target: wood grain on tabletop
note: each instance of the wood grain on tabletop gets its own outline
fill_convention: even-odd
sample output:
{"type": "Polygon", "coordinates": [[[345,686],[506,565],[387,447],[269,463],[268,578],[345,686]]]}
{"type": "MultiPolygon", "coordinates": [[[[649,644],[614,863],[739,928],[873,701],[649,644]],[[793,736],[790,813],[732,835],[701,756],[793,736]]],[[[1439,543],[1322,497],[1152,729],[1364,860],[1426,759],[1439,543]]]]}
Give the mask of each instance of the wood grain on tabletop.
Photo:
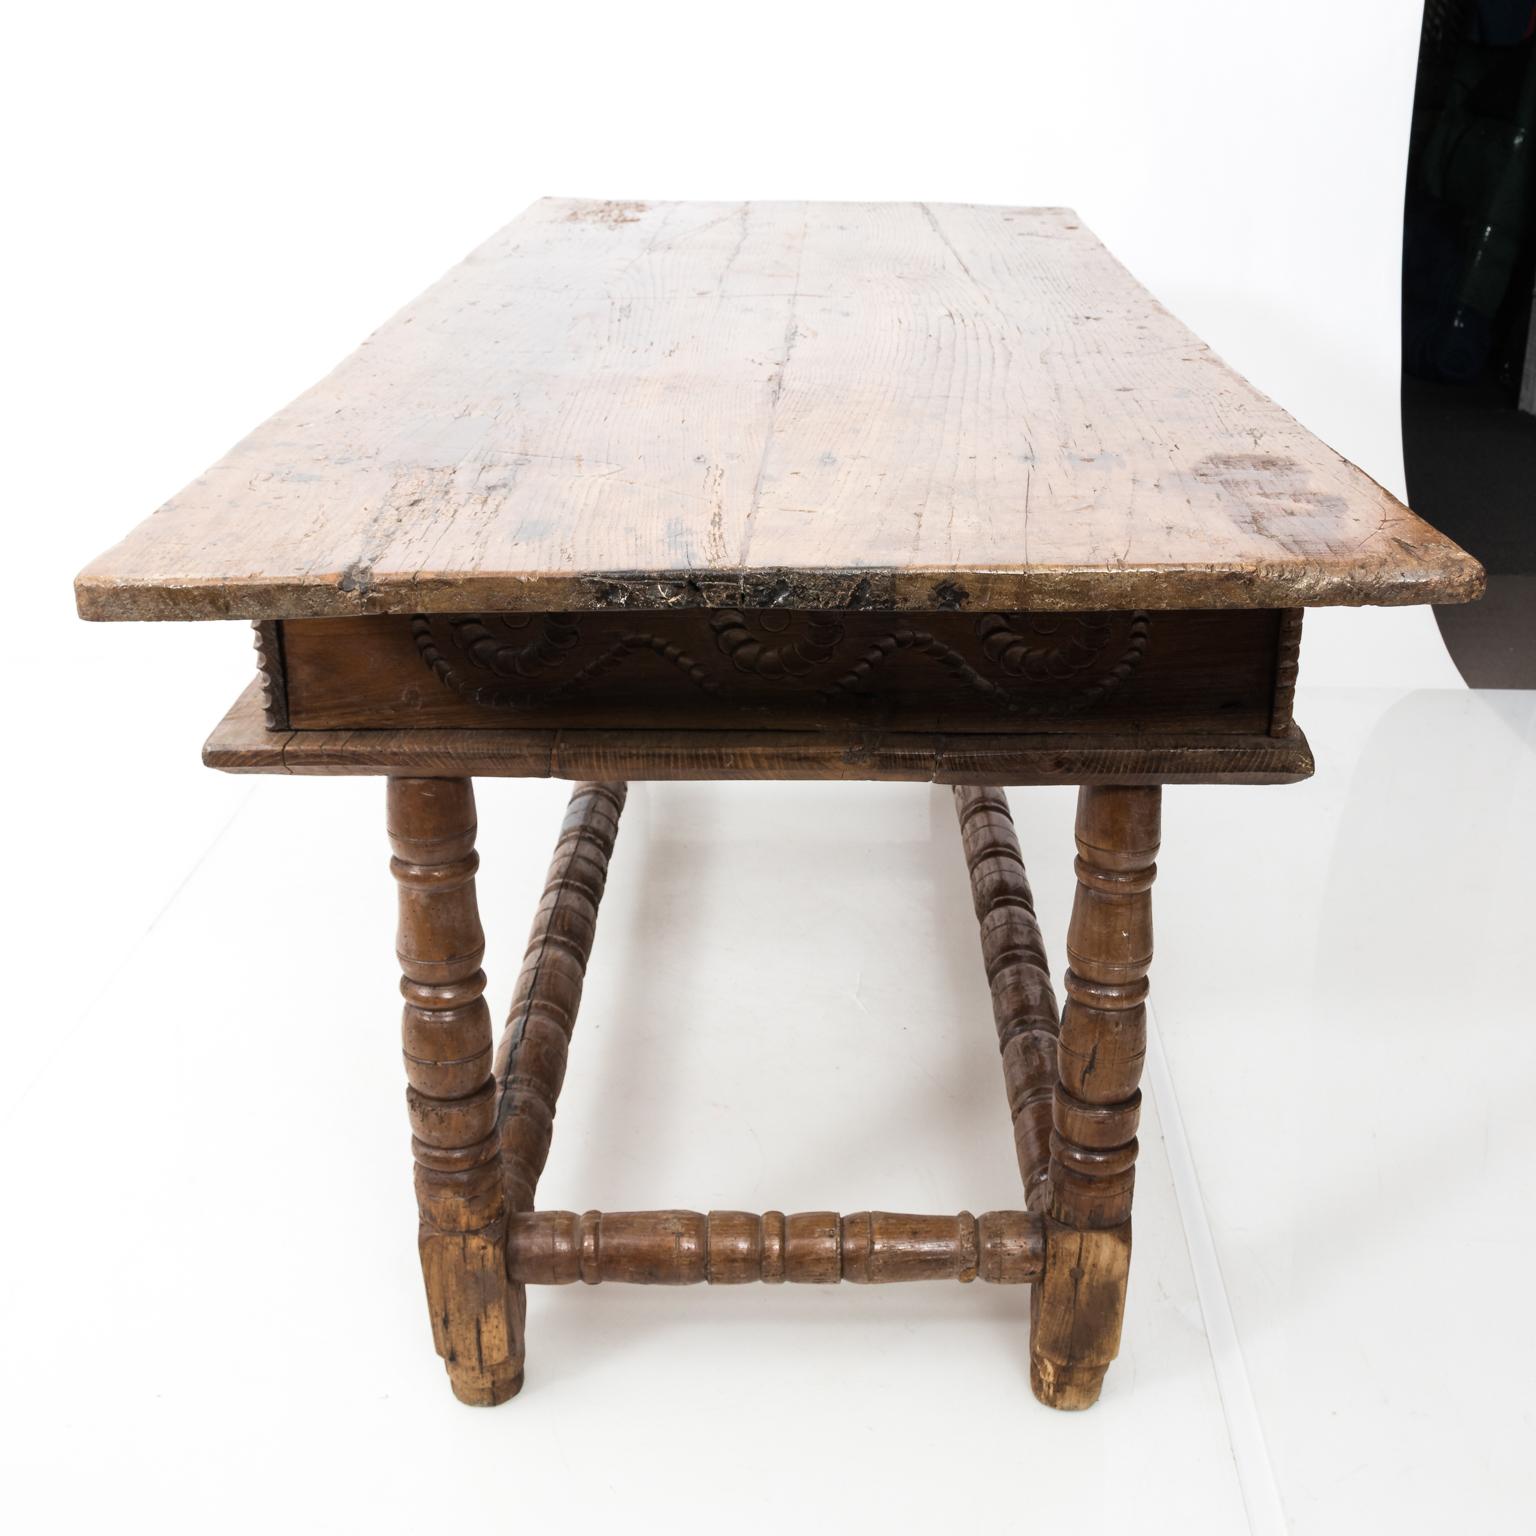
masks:
{"type": "Polygon", "coordinates": [[[1466,600],[1481,591],[1480,566],[1238,376],[1150,296],[1068,210],[927,204],[607,202],[545,199],[526,211],[381,328],[332,374],[257,430],[77,578],[79,610],[93,619],[269,617],[684,606],[1005,610],[1255,607],[1466,600]]]}

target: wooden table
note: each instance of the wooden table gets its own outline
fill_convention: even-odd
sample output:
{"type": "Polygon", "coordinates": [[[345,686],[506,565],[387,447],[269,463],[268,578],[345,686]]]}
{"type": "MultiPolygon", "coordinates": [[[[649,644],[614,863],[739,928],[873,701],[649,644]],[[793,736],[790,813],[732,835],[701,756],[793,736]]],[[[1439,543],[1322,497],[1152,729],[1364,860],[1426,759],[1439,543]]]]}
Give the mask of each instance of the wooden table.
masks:
{"type": "Polygon", "coordinates": [[[1063,1409],[1091,1405],[1118,1345],[1127,1277],[1161,785],[1292,782],[1313,770],[1291,710],[1305,606],[1465,601],[1482,589],[1479,565],[1233,373],[1128,275],[1068,210],[906,204],[697,204],[544,200],[515,220],[77,578],[79,611],[88,619],[252,619],[261,673],[208,739],[204,760],[223,771],[386,777],[422,1260],[436,1345],[464,1402],[501,1403],[522,1383],[526,1284],[968,1279],[1031,1284],[1031,1381],[1041,1401],[1063,1409]],[[1023,1181],[1021,1210],[957,1215],[539,1211],[534,1203],[627,779],[916,779],[954,785],[1023,1181]],[[553,776],[577,780],[499,1047],[494,1048],[475,892],[474,776],[553,776]],[[1002,785],[1079,784],[1077,880],[1060,1015],[1002,785]]]}

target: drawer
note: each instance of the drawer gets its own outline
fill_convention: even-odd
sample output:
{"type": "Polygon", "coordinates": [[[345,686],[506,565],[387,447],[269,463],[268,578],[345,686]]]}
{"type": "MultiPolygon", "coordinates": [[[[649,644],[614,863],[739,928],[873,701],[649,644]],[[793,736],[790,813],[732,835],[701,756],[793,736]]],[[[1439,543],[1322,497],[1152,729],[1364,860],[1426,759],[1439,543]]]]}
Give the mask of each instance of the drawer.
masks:
{"type": "Polygon", "coordinates": [[[558,727],[805,730],[844,728],[939,731],[1268,733],[1294,676],[1294,615],[1275,610],[975,614],[692,609],[600,613],[467,614],[289,620],[263,626],[265,663],[287,708],[273,719],[294,729],[558,727]]]}

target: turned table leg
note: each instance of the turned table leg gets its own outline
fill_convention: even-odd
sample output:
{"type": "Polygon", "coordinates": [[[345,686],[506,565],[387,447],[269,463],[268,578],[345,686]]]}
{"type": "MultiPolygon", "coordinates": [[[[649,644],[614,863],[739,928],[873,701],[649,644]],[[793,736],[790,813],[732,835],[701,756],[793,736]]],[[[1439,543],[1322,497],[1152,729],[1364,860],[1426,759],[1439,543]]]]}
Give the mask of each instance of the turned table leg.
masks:
{"type": "Polygon", "coordinates": [[[1131,1210],[1142,1068],[1146,1049],[1146,977],[1152,954],[1151,890],[1160,831],[1159,787],[1082,787],[1076,818],[1078,884],[1070,923],[1053,1117],[1044,1275],[1033,1289],[1031,1308],[1031,1381],[1039,1401],[1061,1409],[1087,1408],[1097,1399],[1106,1369],[1118,1351],[1131,1247],[1131,1210]]]}
{"type": "Polygon", "coordinates": [[[491,1021],[484,997],[484,938],[476,901],[475,809],[469,779],[391,778],[388,782],[388,828],[399,899],[398,953],[404,999],[403,1036],[419,1215],[419,1246],[435,1341],[458,1399],[476,1405],[501,1404],[517,1392],[523,1379],[520,1297],[504,1271],[505,1213],[496,1133],[491,1021]]]}

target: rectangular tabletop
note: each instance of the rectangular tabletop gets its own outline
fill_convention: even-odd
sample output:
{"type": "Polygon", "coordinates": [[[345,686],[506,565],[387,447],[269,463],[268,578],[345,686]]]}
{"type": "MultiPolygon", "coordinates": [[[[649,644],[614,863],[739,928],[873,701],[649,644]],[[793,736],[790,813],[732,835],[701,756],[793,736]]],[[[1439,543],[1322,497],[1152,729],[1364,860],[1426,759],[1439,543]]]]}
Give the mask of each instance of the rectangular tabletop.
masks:
{"type": "Polygon", "coordinates": [[[1466,600],[1482,588],[1478,564],[1239,377],[1137,284],[1069,210],[915,204],[599,202],[544,199],[511,223],[372,336],[328,377],[253,433],[77,578],[79,611],[89,619],[252,618],[677,606],[1029,610],[1299,606],[1466,600]]]}

